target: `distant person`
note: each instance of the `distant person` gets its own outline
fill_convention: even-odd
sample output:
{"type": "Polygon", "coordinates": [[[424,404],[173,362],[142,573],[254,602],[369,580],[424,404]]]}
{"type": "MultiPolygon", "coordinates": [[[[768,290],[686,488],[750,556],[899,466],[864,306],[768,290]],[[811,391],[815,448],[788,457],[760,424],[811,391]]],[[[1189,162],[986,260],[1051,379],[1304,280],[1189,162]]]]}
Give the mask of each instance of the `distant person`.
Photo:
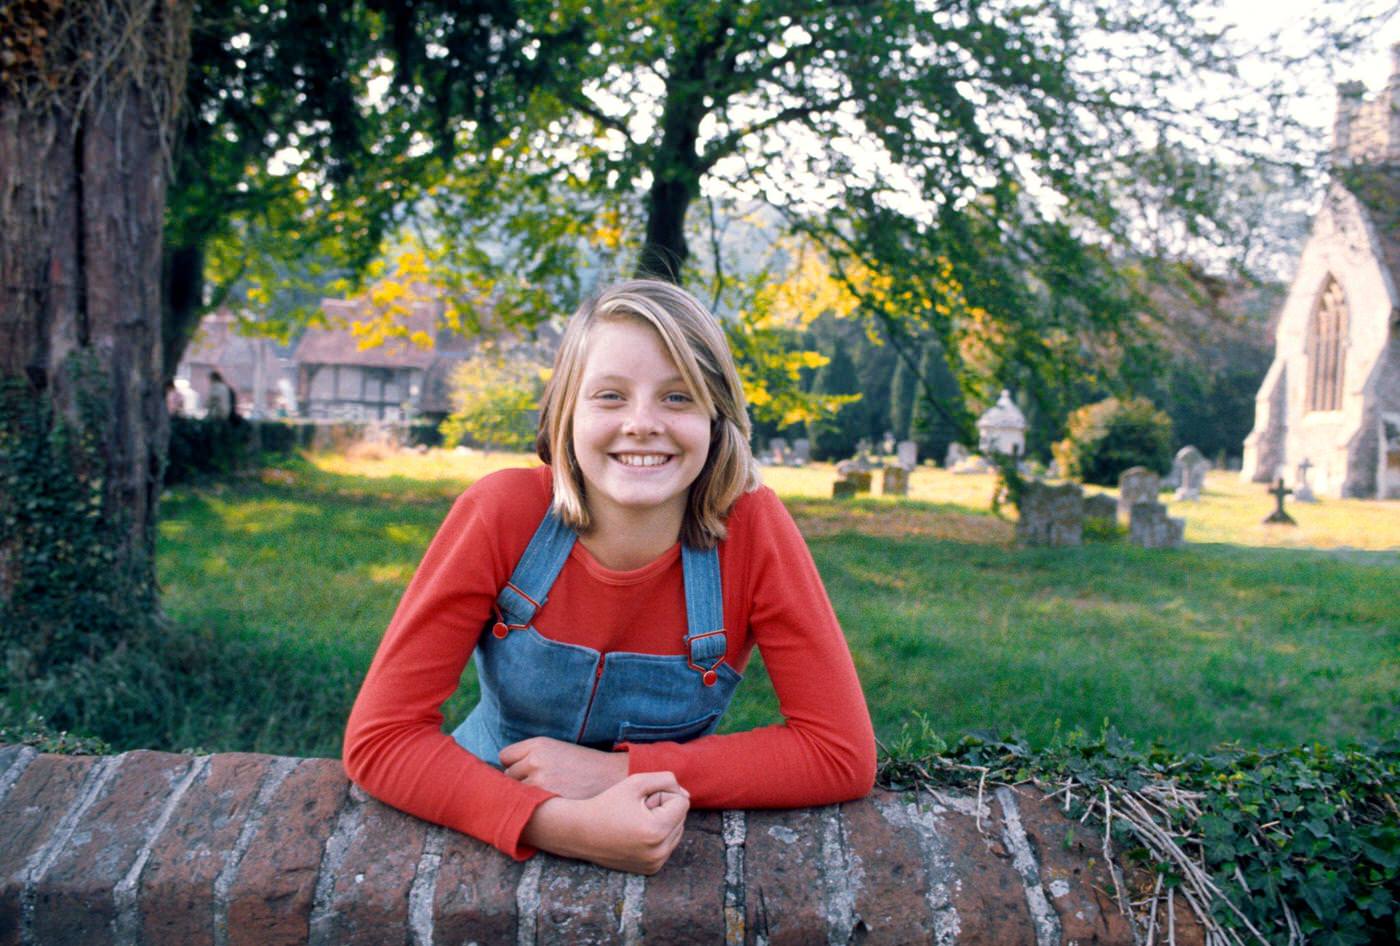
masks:
{"type": "Polygon", "coordinates": [[[167,380],[164,386],[164,399],[168,417],[182,416],[184,404],[184,397],[173,380],[167,380]]]}
{"type": "Polygon", "coordinates": [[[236,415],[236,397],[232,389],[225,381],[219,371],[215,370],[211,373],[207,397],[207,404],[206,417],[215,420],[230,420],[236,415]]]}
{"type": "Polygon", "coordinates": [[[427,551],[377,651],[347,724],[343,758],[348,775],[371,795],[403,810],[476,837],[521,860],[540,849],[627,872],[659,871],[682,836],[689,808],[783,808],[825,805],[864,796],[872,786],[876,761],[872,723],[847,645],[812,558],[792,518],[774,492],[759,484],[740,376],[718,320],[684,289],[652,279],[617,284],[581,306],[568,324],[542,404],[536,447],[546,467],[504,470],[479,479],[459,498],[427,551]],[[714,734],[756,645],[775,689],[785,723],[733,734],[714,734]],[[450,735],[442,731],[441,705],[452,695],[474,651],[482,699],[450,735]]]}

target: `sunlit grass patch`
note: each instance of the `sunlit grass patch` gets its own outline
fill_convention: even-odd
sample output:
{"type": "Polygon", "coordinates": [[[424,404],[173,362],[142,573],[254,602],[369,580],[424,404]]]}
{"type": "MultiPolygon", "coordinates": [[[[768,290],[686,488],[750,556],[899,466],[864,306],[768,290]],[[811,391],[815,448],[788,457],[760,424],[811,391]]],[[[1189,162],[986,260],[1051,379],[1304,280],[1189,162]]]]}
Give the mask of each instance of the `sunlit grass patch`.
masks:
{"type": "MultiPolygon", "coordinates": [[[[1011,519],[989,513],[992,477],[921,468],[912,474],[910,499],[883,497],[877,494],[845,502],[830,499],[834,468],[816,465],[805,469],[765,469],[765,480],[784,497],[808,540],[850,643],[880,735],[888,737],[916,710],[928,713],[941,732],[1018,731],[1033,741],[1048,739],[1058,727],[1097,731],[1105,718],[1141,741],[1161,739],[1178,748],[1203,748],[1230,738],[1257,745],[1400,736],[1400,609],[1394,591],[1400,553],[1383,551],[1398,504],[1334,501],[1292,508],[1305,524],[1284,539],[1312,536],[1324,549],[1285,548],[1277,533],[1253,529],[1267,511],[1256,487],[1213,473],[1203,502],[1171,504],[1172,514],[1188,516],[1188,536],[1215,536],[1178,550],[1143,550],[1123,541],[1091,542],[1078,549],[1017,549],[1011,519]],[[1307,518],[1326,509],[1324,526],[1307,518]]],[[[231,640],[252,641],[278,666],[303,669],[333,692],[317,691],[304,728],[294,705],[272,702],[276,687],[218,696],[181,731],[207,724],[202,745],[282,752],[335,752],[356,686],[429,540],[463,487],[492,470],[534,462],[529,456],[432,451],[347,458],[327,455],[290,460],[276,476],[260,475],[174,489],[163,499],[158,567],[167,610],[180,626],[231,640]],[[267,720],[255,730],[218,710],[226,702],[267,720]]],[[[778,721],[777,703],[757,654],[723,727],[727,732],[778,721]]],[[[463,716],[477,695],[471,668],[443,712],[450,724],[463,716]]]]}

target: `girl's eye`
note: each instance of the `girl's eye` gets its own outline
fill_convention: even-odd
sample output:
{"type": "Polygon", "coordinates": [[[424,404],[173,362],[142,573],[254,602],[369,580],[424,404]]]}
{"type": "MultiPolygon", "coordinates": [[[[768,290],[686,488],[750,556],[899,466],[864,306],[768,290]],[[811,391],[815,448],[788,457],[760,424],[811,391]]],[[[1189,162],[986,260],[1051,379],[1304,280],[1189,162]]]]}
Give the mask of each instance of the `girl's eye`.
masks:
{"type": "Polygon", "coordinates": [[[694,401],[687,393],[681,392],[673,392],[666,395],[663,400],[668,403],[675,404],[688,405],[694,401]]]}

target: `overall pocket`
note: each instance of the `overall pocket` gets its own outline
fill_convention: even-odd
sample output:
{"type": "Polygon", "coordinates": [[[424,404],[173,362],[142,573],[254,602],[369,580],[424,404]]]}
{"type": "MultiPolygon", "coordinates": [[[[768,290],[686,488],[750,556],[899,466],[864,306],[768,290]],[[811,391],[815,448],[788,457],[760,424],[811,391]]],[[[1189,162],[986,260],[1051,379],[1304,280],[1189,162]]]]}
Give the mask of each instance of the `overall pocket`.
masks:
{"type": "Polygon", "coordinates": [[[684,742],[705,734],[717,721],[721,714],[718,710],[693,720],[673,725],[652,725],[623,722],[620,728],[618,741],[644,743],[667,741],[684,742]]]}

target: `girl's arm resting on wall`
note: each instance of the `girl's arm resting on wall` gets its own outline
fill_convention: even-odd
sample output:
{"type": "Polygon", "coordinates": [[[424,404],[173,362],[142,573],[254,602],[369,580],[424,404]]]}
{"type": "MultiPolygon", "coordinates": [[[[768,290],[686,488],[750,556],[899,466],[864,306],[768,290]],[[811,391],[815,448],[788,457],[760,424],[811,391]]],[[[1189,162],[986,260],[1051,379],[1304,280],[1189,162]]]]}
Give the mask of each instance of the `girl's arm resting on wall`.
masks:
{"type": "Polygon", "coordinates": [[[516,513],[507,504],[511,493],[519,494],[518,480],[485,478],[458,500],[425,554],[381,642],[347,722],[342,759],[348,776],[370,795],[411,814],[474,836],[519,859],[534,851],[520,840],[530,816],[554,793],[515,780],[470,755],[442,730],[441,705],[454,693],[501,582],[528,540],[528,530],[502,543],[503,523],[516,513]]]}
{"type": "Polygon", "coordinates": [[[876,762],[873,727],[847,645],[804,540],[781,502],[770,490],[755,493],[752,514],[732,527],[752,529],[751,602],[748,619],[779,700],[785,724],[734,734],[710,736],[687,743],[627,744],[630,772],[670,770],[691,793],[691,804],[696,808],[797,807],[826,804],[864,796],[873,786],[876,762]]]}

